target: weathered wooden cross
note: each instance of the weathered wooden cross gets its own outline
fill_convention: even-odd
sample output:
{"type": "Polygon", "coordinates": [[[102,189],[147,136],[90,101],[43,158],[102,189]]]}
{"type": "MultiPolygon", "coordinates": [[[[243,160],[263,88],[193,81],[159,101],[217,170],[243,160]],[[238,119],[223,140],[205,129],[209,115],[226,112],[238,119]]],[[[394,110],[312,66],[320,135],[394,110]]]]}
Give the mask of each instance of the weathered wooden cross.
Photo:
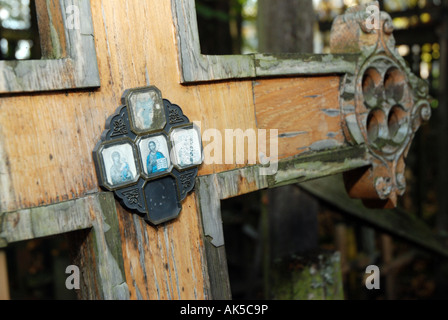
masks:
{"type": "MultiPolygon", "coordinates": [[[[405,160],[416,131],[431,115],[427,85],[413,74],[395,49],[392,21],[387,14],[381,13],[375,27],[365,6],[351,8],[335,19],[331,33],[331,54],[211,56],[201,54],[199,43],[194,0],[102,1],[77,0],[54,2],[36,0],[41,37],[46,49],[42,61],[0,61],[0,248],[19,241],[59,234],[69,233],[76,256],[74,264],[81,267],[81,297],[87,299],[207,299],[231,298],[219,201],[258,190],[296,183],[343,172],[347,191],[352,197],[362,199],[367,206],[391,208],[405,191],[405,160]],[[181,107],[190,120],[200,123],[202,133],[214,128],[215,135],[202,136],[206,160],[199,170],[194,191],[182,202],[182,211],[177,219],[155,227],[148,224],[141,216],[128,212],[114,200],[113,194],[100,190],[91,153],[103,132],[106,120],[120,105],[120,99],[125,89],[150,86],[158,87],[165,98],[181,107]],[[226,130],[259,133],[256,144],[265,148],[257,152],[254,164],[249,151],[253,145],[245,144],[243,161],[222,163],[207,162],[220,148],[225,155],[226,130]],[[273,164],[277,170],[267,175],[261,170],[273,164]],[[278,162],[268,151],[277,149],[278,162]],[[217,133],[224,139],[220,145],[217,133]]],[[[235,159],[242,154],[236,148],[233,153],[235,159]]]]}

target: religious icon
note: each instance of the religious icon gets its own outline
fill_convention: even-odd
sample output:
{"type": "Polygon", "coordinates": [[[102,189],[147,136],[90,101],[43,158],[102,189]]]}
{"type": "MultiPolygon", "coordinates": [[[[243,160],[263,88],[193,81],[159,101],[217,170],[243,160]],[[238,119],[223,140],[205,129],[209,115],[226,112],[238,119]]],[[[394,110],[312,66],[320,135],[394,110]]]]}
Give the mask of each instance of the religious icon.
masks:
{"type": "Polygon", "coordinates": [[[106,128],[92,153],[100,187],[112,192],[123,207],[128,211],[144,215],[145,221],[152,225],[158,225],[176,219],[182,210],[182,203],[189,193],[193,191],[198,171],[203,159],[202,144],[200,132],[183,112],[180,107],[163,98],[161,92],[154,86],[130,89],[124,92],[121,99],[121,106],[106,120],[106,128]]]}
{"type": "Polygon", "coordinates": [[[148,175],[153,175],[168,172],[171,166],[171,163],[167,139],[164,135],[154,136],[140,140],[139,146],[143,167],[143,171],[148,175]]]}
{"type": "Polygon", "coordinates": [[[201,164],[203,159],[202,150],[202,145],[200,135],[198,131],[195,127],[191,127],[187,128],[180,128],[173,131],[171,135],[171,139],[173,143],[174,155],[173,163],[182,169],[188,168],[194,166],[201,164]]]}
{"type": "Polygon", "coordinates": [[[144,91],[132,93],[129,97],[129,104],[132,121],[133,119],[134,129],[139,133],[150,132],[163,129],[166,123],[166,116],[163,101],[157,89],[148,88],[144,91]]]}
{"type": "Polygon", "coordinates": [[[101,153],[102,158],[106,175],[106,179],[108,184],[113,187],[118,186],[126,185],[135,180],[137,173],[133,149],[129,143],[124,143],[126,144],[114,145],[103,149],[101,153]]]}

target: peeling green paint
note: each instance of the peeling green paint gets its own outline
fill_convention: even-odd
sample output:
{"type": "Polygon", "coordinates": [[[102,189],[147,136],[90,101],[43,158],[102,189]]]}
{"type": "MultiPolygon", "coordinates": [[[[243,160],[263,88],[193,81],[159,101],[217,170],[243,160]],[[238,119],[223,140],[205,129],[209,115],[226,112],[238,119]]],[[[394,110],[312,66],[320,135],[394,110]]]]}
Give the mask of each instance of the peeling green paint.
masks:
{"type": "Polygon", "coordinates": [[[302,182],[308,180],[347,171],[364,166],[370,165],[370,161],[366,157],[366,150],[364,146],[358,146],[360,147],[344,148],[320,152],[298,158],[280,162],[278,171],[275,175],[267,177],[269,187],[272,188],[289,184],[302,182]]]}
{"type": "Polygon", "coordinates": [[[342,74],[355,71],[356,62],[358,59],[358,55],[348,54],[339,54],[335,55],[331,54],[256,54],[254,63],[256,70],[256,76],[260,77],[276,75],[305,75],[342,74]]]}

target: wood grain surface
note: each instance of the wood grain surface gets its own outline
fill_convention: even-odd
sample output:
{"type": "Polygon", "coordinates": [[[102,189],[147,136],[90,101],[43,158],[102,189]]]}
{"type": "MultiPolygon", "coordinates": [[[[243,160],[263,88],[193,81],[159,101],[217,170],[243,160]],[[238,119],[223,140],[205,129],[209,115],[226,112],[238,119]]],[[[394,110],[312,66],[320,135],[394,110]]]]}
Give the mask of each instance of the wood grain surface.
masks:
{"type": "Polygon", "coordinates": [[[263,129],[277,128],[279,138],[278,147],[279,158],[282,159],[298,155],[304,152],[317,151],[339,147],[345,145],[345,139],[341,127],[341,118],[338,97],[340,77],[336,76],[328,76],[326,77],[311,77],[271,79],[258,80],[254,85],[254,94],[256,114],[258,128],[263,129]]]}

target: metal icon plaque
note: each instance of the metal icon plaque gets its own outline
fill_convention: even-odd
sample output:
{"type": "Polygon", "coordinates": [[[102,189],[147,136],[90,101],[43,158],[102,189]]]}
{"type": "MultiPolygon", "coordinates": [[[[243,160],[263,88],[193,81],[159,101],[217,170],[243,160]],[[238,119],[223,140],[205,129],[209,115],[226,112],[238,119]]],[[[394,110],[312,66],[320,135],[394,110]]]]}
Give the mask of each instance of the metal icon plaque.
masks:
{"type": "Polygon", "coordinates": [[[142,215],[147,222],[153,225],[158,225],[177,218],[182,210],[182,202],[194,188],[199,166],[203,163],[203,152],[200,131],[184,114],[180,107],[163,98],[161,92],[154,86],[126,90],[122,98],[122,105],[117,110],[106,122],[106,128],[93,152],[93,157],[100,186],[105,190],[113,192],[124,208],[142,215]]]}

